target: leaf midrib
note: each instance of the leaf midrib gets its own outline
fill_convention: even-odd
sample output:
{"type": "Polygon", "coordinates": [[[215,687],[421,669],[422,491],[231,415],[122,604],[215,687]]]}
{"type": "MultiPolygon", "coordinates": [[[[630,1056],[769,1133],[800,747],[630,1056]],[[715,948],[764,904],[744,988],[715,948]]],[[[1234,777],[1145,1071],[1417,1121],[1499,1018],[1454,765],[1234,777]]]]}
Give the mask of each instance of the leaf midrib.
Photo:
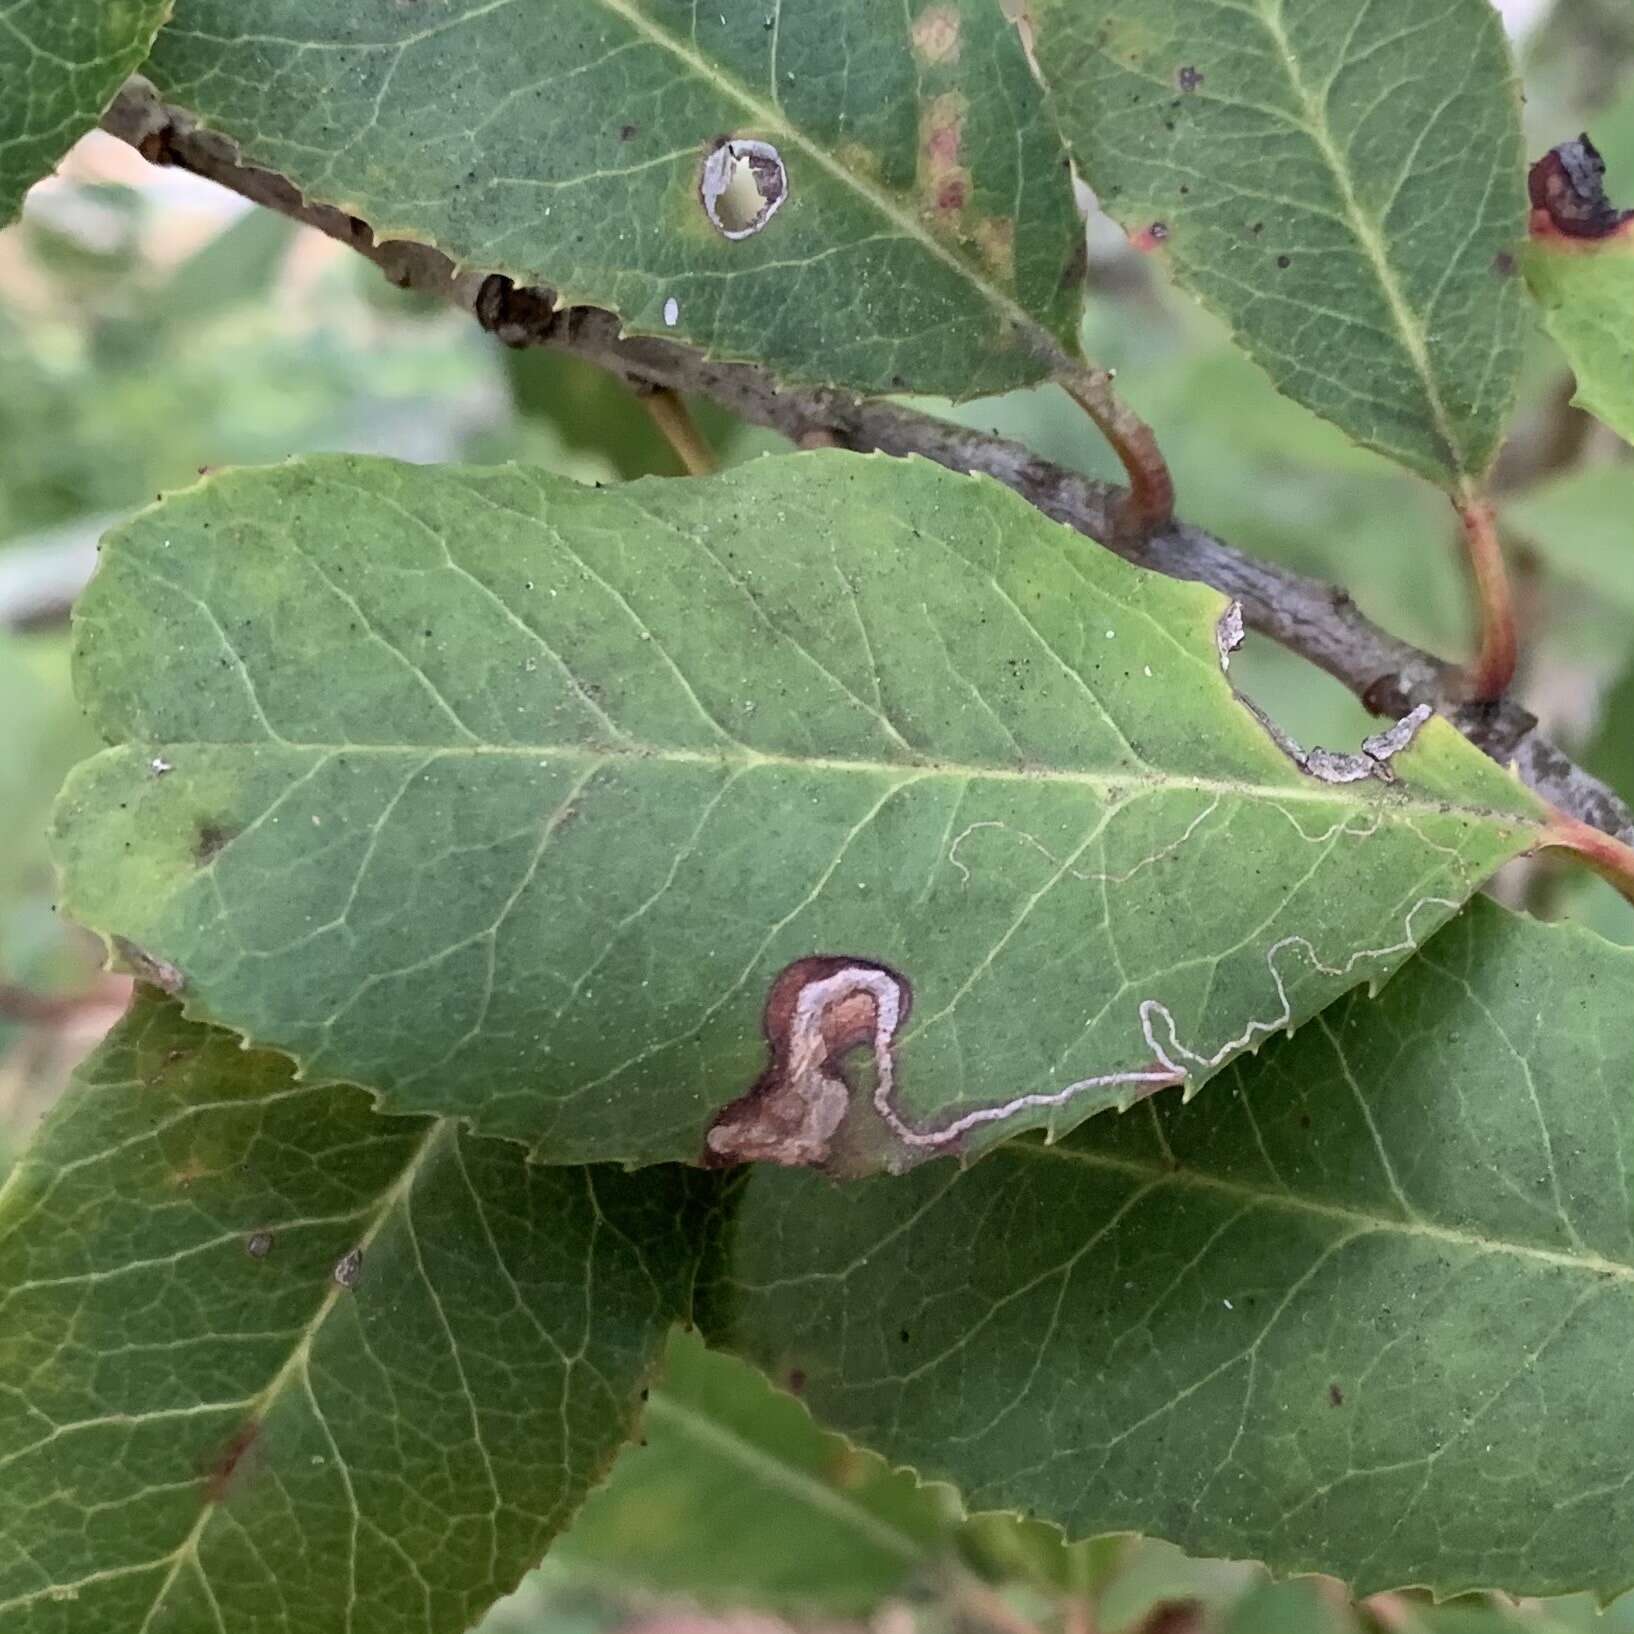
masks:
{"type": "Polygon", "coordinates": [[[1290,85],[1304,111],[1306,128],[1332,173],[1354,233],[1378,281],[1399,336],[1424,389],[1436,431],[1461,486],[1468,480],[1464,459],[1431,362],[1426,332],[1405,296],[1377,226],[1362,207],[1328,123],[1325,102],[1319,101],[1305,86],[1300,63],[1281,20],[1281,0],[1258,0],[1256,11],[1277,50],[1290,85]]]}
{"type": "MultiPolygon", "coordinates": [[[[644,745],[587,748],[581,745],[468,745],[331,743],[280,738],[247,740],[191,740],[158,738],[113,744],[80,766],[123,755],[230,750],[253,753],[273,749],[329,756],[387,755],[423,757],[429,764],[460,757],[562,761],[583,764],[672,764],[742,770],[761,767],[842,775],[894,776],[903,782],[937,779],[1071,785],[1113,795],[1157,791],[1194,792],[1276,803],[1290,800],[1345,809],[1359,814],[1376,811],[1386,818],[1399,814],[1443,816],[1447,813],[1525,827],[1530,819],[1519,813],[1408,794],[1398,786],[1387,803],[1373,805],[1343,791],[1366,784],[1327,784],[1313,778],[1276,785],[1188,776],[1147,768],[1122,774],[977,765],[943,761],[907,762],[773,754],[758,751],[708,752],[644,745]]],[[[171,771],[186,770],[178,762],[171,771]]]]}
{"type": "Polygon", "coordinates": [[[739,102],[763,128],[778,131],[813,159],[830,177],[871,205],[903,233],[964,278],[1016,326],[1034,335],[1045,359],[1055,368],[1067,362],[1055,337],[1019,303],[937,239],[912,213],[904,211],[889,194],[874,186],[859,169],[845,167],[789,121],[781,109],[764,102],[665,31],[624,0],[596,0],[599,5],[623,19],[636,32],[677,57],[702,78],[739,102]]]}
{"type": "MultiPolygon", "coordinates": [[[[674,57],[698,77],[738,103],[763,130],[773,131],[798,148],[844,189],[859,197],[903,235],[953,270],[1016,327],[1029,335],[1042,361],[1054,369],[1072,366],[1058,338],[1019,302],[937,238],[912,212],[904,209],[890,194],[875,185],[858,169],[849,169],[791,122],[781,109],[762,100],[625,0],[594,0],[595,4],[621,19],[631,32],[674,57]]],[[[496,0],[481,11],[450,21],[450,30],[517,1],[496,0]]],[[[374,222],[378,236],[400,235],[413,229],[374,222]]],[[[403,44],[419,43],[425,34],[403,44]]]]}
{"type": "Polygon", "coordinates": [[[1608,1259],[1597,1254],[1552,1249],[1424,1221],[1383,1215],[1289,1191],[1256,1186],[1157,1161],[1144,1162],[1071,1147],[1015,1139],[998,1148],[994,1157],[1070,1163],[1141,1182],[1155,1190],[1165,1186],[1206,1192],[1244,1203],[1306,1214],[1344,1224],[1359,1233],[1388,1233],[1459,1248],[1478,1254],[1502,1254],[1557,1268],[1634,1284],[1634,1264],[1608,1259]]]}

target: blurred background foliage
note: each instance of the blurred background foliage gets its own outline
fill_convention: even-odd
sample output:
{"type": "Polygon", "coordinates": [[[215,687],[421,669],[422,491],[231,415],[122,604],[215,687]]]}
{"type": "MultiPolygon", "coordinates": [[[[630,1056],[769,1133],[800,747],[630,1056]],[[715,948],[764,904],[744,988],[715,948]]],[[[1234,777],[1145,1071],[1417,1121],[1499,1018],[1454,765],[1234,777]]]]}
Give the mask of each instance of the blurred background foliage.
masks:
{"type": "MultiPolygon", "coordinates": [[[[23,220],[0,238],[0,1171],[125,996],[121,980],[100,974],[98,948],[55,917],[42,825],[63,772],[94,747],[71,694],[66,610],[108,525],[216,465],[269,463],[321,448],[373,451],[411,460],[532,461],[591,484],[678,473],[679,464],[638,399],[588,366],[540,352],[506,352],[464,319],[397,293],[350,253],[93,135],[31,196],[23,220]]],[[[815,1428],[799,1404],[683,1336],[650,1403],[644,1445],[628,1451],[551,1560],[484,1624],[485,1634],[1337,1634],[1365,1626],[1332,1582],[1269,1585],[1251,1566],[1191,1561],[1158,1543],[1119,1538],[1068,1548],[1048,1529],[1011,1517],[961,1518],[956,1493],[926,1488],[815,1428]]],[[[1164,288],[1114,229],[1092,215],[1087,350],[1119,370],[1124,393],[1156,429],[1175,471],[1184,514],[1242,547],[1335,582],[1387,628],[1452,657],[1466,654],[1471,634],[1452,517],[1440,497],[1275,394],[1210,321],[1164,288]]],[[[1634,465],[1628,451],[1570,407],[1571,376],[1541,333],[1533,340],[1522,403],[1496,477],[1527,637],[1523,696],[1553,736],[1634,801],[1634,465]]],[[[1503,0],[1522,49],[1533,154],[1586,128],[1606,156],[1613,199],[1634,205],[1634,8],[1625,0],[1503,0]]],[[[1242,654],[1242,683],[1300,739],[1346,747],[1371,728],[1354,699],[1307,665],[1261,641],[1242,654]]],[[[1585,1601],[1431,1609],[1394,1596],[1369,1608],[1365,1627],[1442,1634],[1504,1628],[1634,1634],[1634,1597],[1602,1615],[1585,1601]]],[[[1118,474],[1087,422],[1055,390],[934,408],[1095,476],[1118,474]]],[[[1512,903],[1634,943],[1634,913],[1588,876],[1524,865],[1496,885],[1512,903]]],[[[759,456],[782,440],[696,403],[698,424],[726,465],[759,456]]]]}

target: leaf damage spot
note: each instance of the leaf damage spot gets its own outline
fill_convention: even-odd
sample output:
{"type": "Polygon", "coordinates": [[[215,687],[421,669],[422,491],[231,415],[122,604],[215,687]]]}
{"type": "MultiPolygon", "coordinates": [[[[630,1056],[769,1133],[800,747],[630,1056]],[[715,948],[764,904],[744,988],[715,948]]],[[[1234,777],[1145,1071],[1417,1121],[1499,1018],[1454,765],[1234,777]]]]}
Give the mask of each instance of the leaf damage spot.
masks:
{"type": "Polygon", "coordinates": [[[1232,600],[1216,623],[1215,634],[1216,647],[1222,672],[1229,672],[1231,655],[1242,646],[1246,637],[1244,618],[1241,603],[1232,600]]]}
{"type": "Polygon", "coordinates": [[[334,1282],[343,1289],[350,1291],[355,1289],[361,1280],[363,1261],[363,1250],[359,1247],[348,1251],[334,1266],[332,1274],[334,1282]]]}
{"type": "Polygon", "coordinates": [[[1615,235],[1634,219],[1634,210],[1618,210],[1610,203],[1605,186],[1606,167],[1602,156],[1585,132],[1577,139],[1559,144],[1534,165],[1529,174],[1529,192],[1533,210],[1531,226],[1534,237],[1557,235],[1579,240],[1601,240],[1615,235]]]}
{"type": "Polygon", "coordinates": [[[264,1260],[270,1253],[274,1245],[274,1238],[272,1233],[265,1231],[257,1231],[250,1236],[246,1243],[246,1253],[254,1260],[264,1260]]]}
{"type": "Polygon", "coordinates": [[[201,821],[197,826],[192,849],[195,861],[201,867],[207,866],[236,838],[239,830],[231,826],[212,821],[201,821]]]}
{"type": "Polygon", "coordinates": [[[929,99],[921,108],[918,188],[922,206],[934,224],[962,211],[970,201],[973,190],[970,173],[961,163],[964,123],[968,108],[966,99],[957,92],[949,92],[929,99]]]}
{"type": "Polygon", "coordinates": [[[1015,281],[1015,222],[1007,217],[983,217],[975,226],[976,242],[986,265],[997,278],[1011,286],[1015,281]]]}
{"type": "Polygon", "coordinates": [[[1190,94],[1196,92],[1205,81],[1205,75],[1192,65],[1186,65],[1179,69],[1176,76],[1177,85],[1182,92],[1190,94]]]}
{"type": "Polygon", "coordinates": [[[741,138],[720,138],[705,159],[698,193],[706,216],[722,237],[734,241],[750,238],[764,229],[789,196],[789,182],[785,165],[776,147],[760,140],[741,138]]]}
{"type": "Polygon", "coordinates": [[[253,1420],[241,1426],[227,1442],[208,1469],[204,1497],[207,1505],[219,1504],[227,1497],[235,1483],[235,1479],[258,1440],[261,1429],[261,1421],[253,1420]]]}
{"type": "Polygon", "coordinates": [[[176,997],[184,990],[186,983],[184,973],[170,961],[149,953],[124,936],[114,935],[110,940],[120,963],[137,979],[176,997]]]}
{"type": "MultiPolygon", "coordinates": [[[[1234,687],[1234,695],[1288,758],[1311,777],[1328,784],[1344,784],[1374,779],[1388,783],[1396,781],[1390,761],[1410,746],[1433,711],[1431,705],[1420,704],[1384,731],[1366,738],[1358,753],[1340,753],[1317,746],[1307,751],[1252,700],[1234,687]]],[[[1233,601],[1217,621],[1215,637],[1222,672],[1229,676],[1231,655],[1241,647],[1246,635],[1241,605],[1233,601]]]]}
{"type": "Polygon", "coordinates": [[[888,1096],[893,1082],[895,1037],[912,1006],[912,988],[905,977],[870,960],[816,954],[792,962],[773,980],[763,1013],[762,1028],[770,1050],[770,1063],[749,1091],[723,1108],[705,1137],[707,1160],[718,1165],[760,1160],[788,1166],[822,1166],[830,1156],[835,1135],[850,1108],[852,1089],[840,1072],[842,1057],[861,1046],[871,1049],[879,1090],[888,1096]]]}
{"type": "Polygon", "coordinates": [[[925,7],[912,22],[911,32],[913,50],[920,63],[927,65],[951,65],[958,61],[961,43],[961,20],[956,7],[950,4],[940,3],[925,7]]]}

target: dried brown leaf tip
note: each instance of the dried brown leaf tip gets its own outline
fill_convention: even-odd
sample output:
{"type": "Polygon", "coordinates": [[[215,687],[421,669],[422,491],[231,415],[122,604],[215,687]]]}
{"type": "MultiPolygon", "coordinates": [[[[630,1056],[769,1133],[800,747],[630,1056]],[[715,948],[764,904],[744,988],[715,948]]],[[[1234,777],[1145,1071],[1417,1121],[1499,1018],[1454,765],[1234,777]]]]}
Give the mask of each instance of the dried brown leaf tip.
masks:
{"type": "Polygon", "coordinates": [[[1634,210],[1618,210],[1610,203],[1605,186],[1606,168],[1602,157],[1586,133],[1575,140],[1559,144],[1533,166],[1529,178],[1533,235],[1546,237],[1555,234],[1575,239],[1598,240],[1614,235],[1634,219],[1634,210]]]}
{"type": "Polygon", "coordinates": [[[840,1071],[844,1055],[863,1046],[871,1049],[879,1083],[889,1087],[893,1073],[895,1036],[909,1014],[913,996],[907,979],[880,963],[841,956],[816,955],[799,959],[782,969],[769,990],[761,1024],[770,1049],[769,1065],[749,1091],[723,1109],[706,1135],[706,1161],[720,1165],[760,1160],[790,1166],[821,1166],[829,1160],[835,1135],[850,1109],[852,1090],[840,1071]]]}

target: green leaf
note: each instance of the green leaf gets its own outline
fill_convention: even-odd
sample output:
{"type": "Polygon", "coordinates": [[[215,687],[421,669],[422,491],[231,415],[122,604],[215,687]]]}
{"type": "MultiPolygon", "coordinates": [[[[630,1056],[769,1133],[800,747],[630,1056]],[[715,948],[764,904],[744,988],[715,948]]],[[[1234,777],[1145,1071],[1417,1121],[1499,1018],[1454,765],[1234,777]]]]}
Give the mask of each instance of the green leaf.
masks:
{"type": "Polygon", "coordinates": [[[1629,522],[1634,513],[1634,464],[1617,463],[1574,470],[1528,490],[1503,506],[1504,521],[1521,532],[1548,564],[1628,611],[1634,611],[1634,531],[1629,522]]]}
{"type": "Polygon", "coordinates": [[[1168,1096],[1055,1147],[1012,1141],[964,1173],[947,1164],[837,1192],[814,1177],[759,1170],[744,1190],[720,1310],[732,1340],[787,1382],[796,1376],[816,1416],[892,1460],[958,1483],[972,1507],[1019,1506],[1081,1535],[1139,1528],[1199,1552],[1263,1558],[1275,1572],[1331,1571],[1364,1592],[1412,1583],[1449,1593],[1498,1585],[1515,1592],[1619,1591],[1634,1579],[1634,1398],[1609,1387],[1634,1340],[1634,954],[1587,935],[1513,917],[1483,901],[1441,933],[1373,1002],[1354,994],[1187,1108],[1168,1096]]]}
{"type": "Polygon", "coordinates": [[[911,388],[967,396],[1044,377],[1050,350],[1074,346],[1081,230],[1059,142],[1016,35],[992,0],[932,0],[896,9],[861,0],[802,6],[750,0],[554,0],[548,7],[456,0],[435,9],[386,3],[338,8],[324,0],[271,0],[247,14],[237,0],[182,0],[149,70],[165,93],[232,137],[251,161],[284,172],[307,194],[367,219],[379,235],[432,242],[464,266],[554,287],[564,301],[614,309],[632,334],[662,335],[770,365],[786,378],[878,390],[911,388]],[[706,160],[722,136],[769,143],[782,158],[787,194],[759,231],[729,240],[708,220],[700,192],[706,160]]]}
{"type": "Polygon", "coordinates": [[[1633,219],[1607,238],[1573,239],[1554,233],[1533,237],[1525,249],[1524,262],[1527,282],[1541,309],[1544,325],[1564,352],[1577,377],[1575,403],[1597,416],[1627,441],[1634,443],[1634,223],[1633,219]]]}
{"type": "Polygon", "coordinates": [[[171,0],[12,0],[0,14],[0,204],[0,228],[15,219],[29,186],[48,174],[79,138],[92,128],[127,76],[140,65],[171,8],[171,0]]]}
{"type": "Polygon", "coordinates": [[[671,1320],[685,1312],[708,1205],[707,1190],[691,1172],[530,1168],[515,1147],[462,1135],[451,1122],[379,1117],[359,1091],[293,1081],[286,1063],[181,1019],[177,1005],[145,990],[55,1112],[0,1194],[0,1624],[18,1634],[159,1630],[281,1634],[462,1630],[536,1560],[629,1433],[671,1320]]]}
{"type": "Polygon", "coordinates": [[[759,1156],[859,1171],[981,1145],[1022,1127],[1062,1127],[1185,1076],[1197,1084],[1240,1050],[1394,968],[1499,863],[1537,842],[1541,808],[1517,782],[1436,721],[1394,763],[1398,781],[1325,782],[1292,763],[1220,674],[1220,596],[1131,568],[985,478],[834,452],[761,460],[711,480],[646,480],[599,493],[526,468],[436,470],[349,458],[210,479],[112,535],[79,612],[78,686],[111,749],[73,774],[57,811],[65,911],[113,939],[132,967],[185,994],[189,1012],[296,1055],[305,1070],[379,1090],[393,1109],[456,1114],[551,1161],[699,1159],[759,1156]],[[856,1116],[830,1060],[858,1045],[856,1116]]]}
{"type": "Polygon", "coordinates": [[[732,1605],[753,1604],[847,1612],[866,1612],[951,1551],[956,1507],[814,1424],[807,1412],[731,1356],[708,1352],[694,1335],[672,1336],[662,1384],[651,1392],[643,1418],[643,1444],[623,1452],[606,1486],[592,1494],[575,1523],[552,1551],[552,1562],[572,1571],[597,1571],[626,1590],[641,1588],[732,1605]]]}
{"type": "Polygon", "coordinates": [[[1450,488],[1480,476],[1492,459],[1517,387],[1523,302],[1517,281],[1501,274],[1527,219],[1518,96],[1499,20],[1489,0],[1310,0],[1294,8],[1275,0],[1040,0],[1034,7],[1037,55],[1075,158],[1106,209],[1144,245],[1160,250],[1178,281],[1229,321],[1238,341],[1286,393],[1338,425],[1359,442],[1450,488]]]}
{"type": "MultiPolygon", "coordinates": [[[[0,629],[0,699],[4,699],[5,727],[0,732],[0,986],[13,983],[41,996],[82,996],[96,979],[97,948],[53,912],[57,884],[48,851],[46,831],[53,796],[73,763],[99,746],[74,704],[70,682],[66,632],[56,631],[18,636],[0,629]]],[[[31,1024],[21,1015],[0,1015],[0,1056],[7,1073],[0,1123],[0,1174],[4,1171],[31,1106],[46,1104],[71,1061],[58,1064],[57,1052],[35,1049],[11,1053],[31,1024]]]]}

